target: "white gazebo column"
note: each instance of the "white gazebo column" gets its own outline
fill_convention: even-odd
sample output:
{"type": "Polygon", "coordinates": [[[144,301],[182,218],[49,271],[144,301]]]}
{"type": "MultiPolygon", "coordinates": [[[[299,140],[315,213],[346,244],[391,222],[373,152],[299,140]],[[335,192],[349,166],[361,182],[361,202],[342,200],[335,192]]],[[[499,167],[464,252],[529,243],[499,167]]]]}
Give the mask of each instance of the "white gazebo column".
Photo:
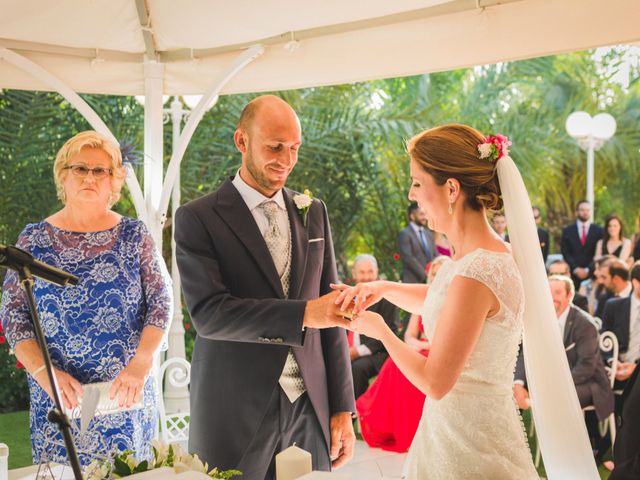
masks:
{"type": "Polygon", "coordinates": [[[164,64],[153,61],[147,61],[144,66],[145,88],[144,145],[144,194],[146,207],[148,214],[148,226],[158,249],[162,251],[162,226],[158,217],[158,212],[162,190],[163,180],[163,85],[164,64]]]}
{"type": "MultiPolygon", "coordinates": [[[[171,272],[174,302],[172,323],[169,331],[168,348],[166,354],[167,360],[175,357],[185,359],[186,357],[181,296],[181,283],[176,258],[175,227],[175,222],[172,221],[171,255],[171,272]]],[[[171,382],[167,382],[164,392],[164,399],[166,411],[172,413],[189,411],[189,392],[187,386],[179,387],[174,386],[171,382]]],[[[188,114],[188,110],[184,109],[181,101],[175,96],[167,113],[172,124],[172,143],[173,149],[177,145],[180,137],[182,119],[188,114]]],[[[180,205],[181,194],[180,175],[178,170],[173,189],[171,201],[172,205],[172,220],[175,219],[175,213],[180,205]]]]}

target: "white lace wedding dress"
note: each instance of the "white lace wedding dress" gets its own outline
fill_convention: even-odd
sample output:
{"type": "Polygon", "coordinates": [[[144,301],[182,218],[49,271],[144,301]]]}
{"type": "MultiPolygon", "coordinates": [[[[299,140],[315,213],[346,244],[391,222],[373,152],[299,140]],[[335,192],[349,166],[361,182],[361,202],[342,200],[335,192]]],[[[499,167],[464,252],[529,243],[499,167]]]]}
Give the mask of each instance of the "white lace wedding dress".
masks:
{"type": "Polygon", "coordinates": [[[493,317],[487,318],[476,346],[452,390],[439,401],[426,397],[422,418],[405,464],[405,478],[412,480],[477,479],[538,479],[527,443],[523,425],[512,392],[514,370],[522,328],[524,305],[522,281],[514,259],[510,254],[478,249],[457,260],[443,265],[429,291],[423,309],[423,318],[426,335],[432,339],[440,312],[445,302],[448,287],[455,275],[459,275],[479,281],[488,287],[500,302],[500,311],[493,317]]]}

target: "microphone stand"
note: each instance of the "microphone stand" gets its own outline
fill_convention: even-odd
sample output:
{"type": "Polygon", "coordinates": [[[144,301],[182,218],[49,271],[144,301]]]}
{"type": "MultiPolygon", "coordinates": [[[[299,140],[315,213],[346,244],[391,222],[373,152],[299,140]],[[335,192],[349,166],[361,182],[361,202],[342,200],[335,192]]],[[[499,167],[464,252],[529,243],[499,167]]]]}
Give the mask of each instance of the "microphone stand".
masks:
{"type": "Polygon", "coordinates": [[[33,276],[28,265],[22,265],[15,268],[19,275],[20,281],[26,293],[30,311],[38,344],[42,353],[47,373],[52,389],[54,407],[48,414],[48,420],[53,423],[57,423],[63,437],[69,461],[74,474],[75,480],[83,480],[80,464],[71,433],[71,425],[69,420],[63,411],[49,352],[38,314],[35,298],[33,292],[33,276]]]}

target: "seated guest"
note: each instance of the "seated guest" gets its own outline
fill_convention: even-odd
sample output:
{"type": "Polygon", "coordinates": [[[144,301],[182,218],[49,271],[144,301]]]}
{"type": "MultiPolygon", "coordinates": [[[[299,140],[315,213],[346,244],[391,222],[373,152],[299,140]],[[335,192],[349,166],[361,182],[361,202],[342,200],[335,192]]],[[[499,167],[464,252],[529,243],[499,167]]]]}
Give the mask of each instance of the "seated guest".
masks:
{"type": "MultiPolygon", "coordinates": [[[[384,364],[378,376],[371,386],[356,402],[357,413],[360,420],[361,434],[369,446],[397,452],[406,452],[411,444],[421,417],[425,399],[425,395],[408,381],[392,360],[388,359],[384,364]]],[[[412,315],[404,335],[405,342],[424,355],[428,356],[429,342],[425,337],[421,317],[417,315],[412,315]]],[[[451,260],[445,256],[439,256],[431,264],[428,274],[428,283],[432,283],[441,265],[451,260]]]]}
{"type": "MultiPolygon", "coordinates": [[[[569,365],[581,407],[594,405],[598,420],[603,421],[614,411],[614,398],[613,394],[599,347],[599,339],[597,330],[592,319],[587,313],[571,304],[575,286],[572,280],[569,276],[552,275],[549,279],[550,287],[558,324],[563,337],[563,341],[569,365]]],[[[517,362],[513,389],[517,404],[522,409],[527,409],[529,405],[529,397],[526,385],[526,375],[523,355],[521,350],[517,362]]],[[[596,427],[591,433],[599,440],[596,427]]]]}
{"type": "Polygon", "coordinates": [[[596,245],[595,258],[599,258],[603,255],[611,255],[626,263],[628,259],[632,254],[632,243],[630,239],[624,237],[622,221],[619,216],[612,214],[605,219],[604,232],[603,238],[599,239],[596,245]]]}
{"type": "MultiPolygon", "coordinates": [[[[154,358],[171,318],[171,291],[163,260],[143,222],[122,216],[111,209],[119,198],[126,173],[119,146],[96,132],[89,131],[78,134],[66,142],[57,154],[53,169],[58,196],[64,207],[43,221],[27,225],[18,238],[17,246],[27,251],[37,259],[46,261],[80,278],[77,286],[64,288],[36,280],[34,293],[50,352],[56,381],[61,400],[68,409],[77,406],[83,390],[82,385],[99,382],[112,382],[110,394],[122,406],[128,407],[142,399],[142,407],[114,414],[94,417],[87,433],[94,447],[101,437],[106,449],[133,450],[138,460],[151,459],[151,440],[155,438],[158,420],[155,378],[151,373],[154,358]]],[[[58,463],[68,463],[59,428],[46,419],[53,406],[52,390],[30,318],[26,295],[15,272],[9,271],[5,277],[0,315],[8,342],[29,374],[31,440],[33,460],[37,465],[41,458],[58,463]]],[[[85,465],[92,461],[94,452],[79,451],[79,460],[85,465]]],[[[72,420],[79,428],[80,420],[72,420]]]]}
{"type": "Polygon", "coordinates": [[[615,257],[608,255],[599,258],[594,261],[594,267],[592,275],[588,279],[581,282],[579,292],[583,296],[587,297],[589,309],[588,312],[594,316],[598,305],[598,299],[605,289],[602,280],[602,269],[611,261],[615,259],[615,257]]]}
{"type": "Polygon", "coordinates": [[[616,382],[614,389],[623,389],[627,381],[632,374],[640,360],[640,262],[636,262],[631,269],[631,284],[633,288],[632,294],[626,297],[613,298],[608,301],[604,309],[602,331],[612,331],[618,339],[619,351],[619,361],[616,376],[616,382]]]}
{"type": "MultiPolygon", "coordinates": [[[[370,379],[377,375],[388,356],[383,344],[378,340],[361,335],[347,330],[355,395],[356,399],[366,391],[370,379]]],[[[378,279],[378,267],[377,260],[372,255],[362,254],[354,260],[352,271],[353,280],[357,283],[371,282],[378,279]]],[[[398,317],[398,307],[383,299],[369,309],[380,314],[392,330],[396,332],[398,317]]]]}
{"type": "MultiPolygon", "coordinates": [[[[549,265],[548,272],[548,276],[557,275],[570,276],[570,268],[568,263],[562,260],[556,260],[549,265]]],[[[588,301],[586,297],[577,292],[576,292],[573,298],[573,304],[582,309],[583,311],[588,312],[588,301]]]]}
{"type": "Polygon", "coordinates": [[[596,316],[602,319],[605,307],[607,302],[614,298],[627,298],[631,293],[632,289],[632,285],[629,279],[629,270],[626,264],[619,260],[613,260],[606,265],[601,271],[601,275],[602,281],[605,291],[598,300],[598,305],[596,309],[596,316]]]}

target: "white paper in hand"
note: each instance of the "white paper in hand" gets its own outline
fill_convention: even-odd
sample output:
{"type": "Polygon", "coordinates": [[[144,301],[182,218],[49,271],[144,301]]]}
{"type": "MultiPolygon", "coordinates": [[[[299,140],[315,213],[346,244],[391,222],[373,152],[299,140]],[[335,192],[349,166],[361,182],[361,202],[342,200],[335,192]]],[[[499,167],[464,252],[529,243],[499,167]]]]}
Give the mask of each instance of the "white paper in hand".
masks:
{"type": "MultiPolygon", "coordinates": [[[[144,393],[142,392],[140,396],[140,400],[132,405],[128,408],[119,406],[119,400],[117,396],[113,399],[109,398],[109,391],[113,382],[99,382],[90,384],[83,384],[84,398],[78,398],[78,406],[72,409],[68,409],[63,405],[64,413],[71,419],[75,419],[82,418],[86,399],[88,399],[87,392],[93,390],[97,392],[98,401],[94,408],[92,403],[87,404],[87,417],[88,421],[96,415],[106,415],[131,410],[142,408],[144,403],[144,393]]],[[[89,394],[93,400],[93,394],[89,394]]]]}
{"type": "Polygon", "coordinates": [[[84,394],[82,399],[81,418],[81,434],[84,435],[92,418],[93,418],[100,399],[100,393],[99,389],[91,385],[86,385],[83,391],[84,394]]]}

